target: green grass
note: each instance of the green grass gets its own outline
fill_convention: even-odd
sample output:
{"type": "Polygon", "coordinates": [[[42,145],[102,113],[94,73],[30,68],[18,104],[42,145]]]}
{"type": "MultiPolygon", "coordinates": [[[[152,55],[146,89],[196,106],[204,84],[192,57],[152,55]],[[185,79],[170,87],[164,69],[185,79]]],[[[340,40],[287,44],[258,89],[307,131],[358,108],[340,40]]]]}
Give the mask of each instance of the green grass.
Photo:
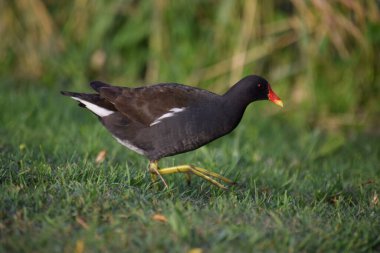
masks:
{"type": "Polygon", "coordinates": [[[377,199],[380,191],[379,85],[380,81],[378,53],[380,46],[379,8],[376,0],[360,1],[288,1],[196,1],[190,6],[187,1],[98,1],[94,2],[77,0],[68,2],[34,0],[0,3],[1,40],[0,45],[0,252],[185,252],[196,247],[207,252],[380,252],[380,204],[377,199]],[[249,107],[242,122],[233,133],[196,151],[161,160],[162,166],[190,163],[213,170],[240,183],[228,191],[220,190],[198,178],[194,178],[191,187],[187,186],[183,175],[166,176],[170,190],[160,190],[151,183],[146,159],[120,146],[91,114],[76,106],[75,102],[59,95],[59,89],[82,90],[89,80],[99,79],[116,84],[138,84],[171,81],[194,85],[220,92],[242,77],[254,73],[266,77],[286,104],[283,110],[263,101],[249,107]],[[106,161],[97,165],[95,159],[101,150],[107,150],[106,161]],[[167,222],[159,222],[152,219],[155,214],[165,215],[167,222]]]}
{"type": "Polygon", "coordinates": [[[379,170],[380,146],[379,137],[352,127],[338,131],[326,131],[307,125],[305,120],[297,120],[297,111],[279,110],[269,103],[256,103],[247,110],[243,121],[233,133],[196,151],[162,160],[163,166],[190,162],[213,170],[238,181],[239,185],[227,191],[220,190],[200,179],[194,178],[191,187],[187,186],[183,175],[166,176],[169,190],[160,190],[153,186],[146,170],[148,160],[120,146],[102,127],[94,116],[80,108],[72,101],[59,95],[58,90],[2,86],[0,96],[0,252],[122,252],[185,252],[193,248],[201,248],[206,252],[375,252],[380,250],[380,204],[373,199],[379,194],[380,175],[379,170]],[[103,149],[108,152],[105,162],[99,165],[94,162],[98,152],[103,149]],[[159,222],[152,219],[153,214],[163,214],[168,222],[159,222]]]}

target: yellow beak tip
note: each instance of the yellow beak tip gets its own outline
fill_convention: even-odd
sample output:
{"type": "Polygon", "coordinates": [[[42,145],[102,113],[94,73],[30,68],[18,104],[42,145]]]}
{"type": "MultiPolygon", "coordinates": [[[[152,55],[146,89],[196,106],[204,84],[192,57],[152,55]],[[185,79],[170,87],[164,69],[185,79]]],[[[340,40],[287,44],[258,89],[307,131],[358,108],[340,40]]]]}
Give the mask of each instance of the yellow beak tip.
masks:
{"type": "Polygon", "coordinates": [[[274,103],[282,108],[284,107],[282,106],[284,106],[282,101],[280,100],[276,100],[272,102],[274,102],[274,103]]]}

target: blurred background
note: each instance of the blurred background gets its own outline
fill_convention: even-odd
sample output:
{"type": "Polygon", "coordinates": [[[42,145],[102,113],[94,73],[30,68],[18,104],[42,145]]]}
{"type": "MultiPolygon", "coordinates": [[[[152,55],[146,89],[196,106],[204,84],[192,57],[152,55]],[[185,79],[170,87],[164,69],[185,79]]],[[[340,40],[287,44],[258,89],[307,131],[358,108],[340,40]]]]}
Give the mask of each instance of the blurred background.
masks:
{"type": "Polygon", "coordinates": [[[154,1],[102,0],[96,1],[82,0],[64,1],[42,0],[0,1],[0,85],[16,87],[20,89],[47,89],[55,92],[60,89],[73,89],[86,90],[88,81],[99,79],[113,84],[135,86],[160,82],[177,82],[209,89],[220,94],[244,76],[254,73],[265,77],[286,104],[283,113],[291,118],[298,117],[306,124],[332,130],[353,126],[369,132],[378,132],[380,76],[380,23],[379,0],[314,0],[308,1],[298,0],[284,1],[280,0],[200,1],[178,1],[158,0],[154,1]]]}

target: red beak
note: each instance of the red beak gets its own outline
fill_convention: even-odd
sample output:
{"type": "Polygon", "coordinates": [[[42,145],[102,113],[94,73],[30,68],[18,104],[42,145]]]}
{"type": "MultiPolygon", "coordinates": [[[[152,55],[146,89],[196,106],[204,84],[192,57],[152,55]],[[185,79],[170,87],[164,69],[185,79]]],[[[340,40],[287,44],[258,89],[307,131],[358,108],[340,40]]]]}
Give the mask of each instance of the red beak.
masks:
{"type": "Polygon", "coordinates": [[[269,92],[268,95],[268,99],[277,105],[281,107],[283,107],[283,103],[279,97],[274,93],[269,84],[268,85],[269,92]]]}

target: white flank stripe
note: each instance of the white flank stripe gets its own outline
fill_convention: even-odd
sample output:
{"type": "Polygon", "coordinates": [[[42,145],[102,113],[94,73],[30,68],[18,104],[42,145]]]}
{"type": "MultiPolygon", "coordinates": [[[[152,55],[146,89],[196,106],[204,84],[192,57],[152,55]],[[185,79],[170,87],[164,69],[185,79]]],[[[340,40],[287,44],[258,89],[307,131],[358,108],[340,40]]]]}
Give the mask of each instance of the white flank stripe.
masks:
{"type": "Polygon", "coordinates": [[[181,112],[185,110],[185,107],[181,108],[173,108],[168,111],[170,111],[176,113],[181,112]]]}
{"type": "Polygon", "coordinates": [[[169,110],[169,112],[162,115],[158,118],[153,121],[150,125],[151,126],[155,125],[161,122],[161,120],[167,118],[171,117],[180,112],[184,111],[187,108],[183,107],[181,108],[173,108],[169,110]]]}
{"type": "Polygon", "coordinates": [[[130,142],[126,140],[122,140],[114,136],[115,139],[121,144],[131,150],[139,154],[144,155],[145,153],[142,149],[138,148],[130,143],[130,142]]]}
{"type": "Polygon", "coordinates": [[[73,99],[78,101],[85,105],[87,109],[88,109],[93,112],[97,115],[101,117],[109,116],[110,115],[114,113],[114,111],[109,110],[99,106],[91,103],[87,101],[74,97],[72,97],[73,99]]]}

